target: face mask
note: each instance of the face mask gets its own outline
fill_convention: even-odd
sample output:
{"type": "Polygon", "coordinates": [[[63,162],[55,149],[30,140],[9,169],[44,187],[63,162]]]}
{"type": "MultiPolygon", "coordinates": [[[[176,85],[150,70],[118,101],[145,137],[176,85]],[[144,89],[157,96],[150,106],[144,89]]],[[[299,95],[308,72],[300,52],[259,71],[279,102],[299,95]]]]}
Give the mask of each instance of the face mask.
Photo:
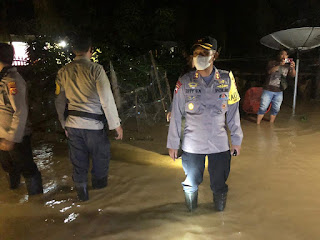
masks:
{"type": "Polygon", "coordinates": [[[193,61],[194,65],[195,66],[197,70],[204,70],[209,67],[211,63],[210,62],[210,61],[212,57],[213,56],[203,56],[197,55],[199,56],[193,57],[193,61]]]}

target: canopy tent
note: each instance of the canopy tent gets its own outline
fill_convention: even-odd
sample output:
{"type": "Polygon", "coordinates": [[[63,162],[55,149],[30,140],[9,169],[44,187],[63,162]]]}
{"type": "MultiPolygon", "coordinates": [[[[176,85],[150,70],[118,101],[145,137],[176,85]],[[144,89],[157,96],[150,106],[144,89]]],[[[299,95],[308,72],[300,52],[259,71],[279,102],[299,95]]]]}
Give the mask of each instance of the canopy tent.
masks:
{"type": "Polygon", "coordinates": [[[293,105],[293,110],[292,114],[295,114],[296,101],[297,89],[298,78],[299,66],[299,52],[315,48],[320,46],[320,27],[305,27],[301,28],[295,28],[284,30],[278,31],[261,38],[260,43],[270,48],[278,50],[281,49],[286,49],[298,51],[297,52],[296,71],[294,92],[293,105]]]}

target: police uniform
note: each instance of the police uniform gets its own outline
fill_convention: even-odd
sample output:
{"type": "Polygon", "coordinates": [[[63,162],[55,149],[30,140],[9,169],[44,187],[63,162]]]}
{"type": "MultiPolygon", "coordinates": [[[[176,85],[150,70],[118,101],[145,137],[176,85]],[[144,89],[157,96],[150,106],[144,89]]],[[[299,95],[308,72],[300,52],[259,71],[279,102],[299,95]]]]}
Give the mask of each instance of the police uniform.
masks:
{"type": "Polygon", "coordinates": [[[22,174],[26,181],[27,188],[29,195],[39,194],[43,192],[42,185],[41,175],[36,165],[33,160],[30,137],[31,133],[31,129],[27,121],[28,115],[27,92],[26,83],[15,67],[6,67],[1,71],[2,78],[0,84],[0,138],[15,143],[13,150],[9,151],[0,151],[0,160],[4,170],[9,173],[10,181],[10,187],[13,189],[18,187],[20,183],[20,175],[22,174]]]}
{"type": "Polygon", "coordinates": [[[110,131],[120,126],[120,121],[115,103],[108,78],[102,66],[96,63],[91,62],[89,58],[77,56],[74,61],[61,68],[58,73],[56,81],[56,107],[59,119],[63,128],[67,130],[70,155],[70,159],[73,165],[73,177],[76,187],[83,188],[87,188],[87,175],[89,167],[89,156],[92,156],[92,184],[94,188],[99,188],[107,186],[107,179],[110,156],[110,145],[102,119],[93,117],[98,116],[105,115],[110,131]],[[66,120],[64,114],[67,103],[69,114],[66,120]]]}
{"type": "Polygon", "coordinates": [[[186,177],[185,181],[182,184],[185,193],[190,193],[197,192],[198,186],[203,181],[203,173],[205,165],[205,156],[208,155],[208,168],[210,175],[211,188],[214,194],[222,194],[228,192],[228,187],[226,183],[229,174],[231,157],[229,147],[228,134],[226,128],[228,127],[231,133],[231,140],[233,145],[241,145],[243,134],[240,124],[239,107],[239,102],[240,98],[236,88],[235,80],[231,72],[220,70],[214,67],[212,80],[207,84],[202,78],[198,71],[192,71],[186,74],[179,79],[176,85],[172,108],[172,112],[167,141],[167,148],[172,149],[179,149],[181,128],[181,117],[185,116],[185,125],[182,146],[183,153],[182,158],[182,162],[186,177]]]}

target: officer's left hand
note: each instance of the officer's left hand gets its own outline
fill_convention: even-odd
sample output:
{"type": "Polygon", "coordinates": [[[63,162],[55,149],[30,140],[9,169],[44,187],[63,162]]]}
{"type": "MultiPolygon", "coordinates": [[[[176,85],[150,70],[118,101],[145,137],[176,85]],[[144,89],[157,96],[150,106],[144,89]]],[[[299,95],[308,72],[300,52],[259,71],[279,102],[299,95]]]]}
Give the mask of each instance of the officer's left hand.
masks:
{"type": "Polygon", "coordinates": [[[232,157],[235,149],[237,151],[237,155],[235,156],[239,156],[240,154],[241,146],[237,145],[232,145],[231,149],[231,153],[232,157]]]}
{"type": "Polygon", "coordinates": [[[120,126],[115,129],[117,133],[118,136],[114,139],[118,140],[122,140],[123,138],[123,130],[121,126],[120,126]]]}
{"type": "Polygon", "coordinates": [[[9,151],[13,150],[14,146],[14,142],[9,141],[4,139],[2,139],[0,143],[0,150],[5,151],[9,151]]]}

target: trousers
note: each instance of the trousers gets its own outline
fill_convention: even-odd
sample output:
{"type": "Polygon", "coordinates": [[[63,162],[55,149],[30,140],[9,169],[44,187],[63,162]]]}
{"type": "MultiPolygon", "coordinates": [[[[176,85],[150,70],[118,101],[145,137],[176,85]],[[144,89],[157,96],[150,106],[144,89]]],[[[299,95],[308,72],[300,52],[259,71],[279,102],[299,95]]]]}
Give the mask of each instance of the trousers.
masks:
{"type": "Polygon", "coordinates": [[[208,170],[210,177],[210,185],[211,189],[214,194],[219,194],[228,192],[228,185],[226,184],[230,171],[231,156],[229,149],[228,151],[224,152],[209,154],[195,154],[191,153],[183,152],[182,157],[182,164],[186,177],[186,178],[182,184],[184,191],[190,193],[194,192],[198,190],[198,186],[202,183],[203,179],[203,175],[205,167],[205,157],[208,156],[208,170]]]}
{"type": "Polygon", "coordinates": [[[109,168],[110,156],[111,158],[110,149],[110,143],[105,129],[97,130],[80,129],[67,127],[66,128],[68,134],[69,156],[70,160],[73,166],[73,180],[75,184],[79,186],[87,184],[88,180],[88,172],[90,164],[90,157],[92,160],[92,165],[91,174],[95,179],[99,179],[107,177],[109,168]]]}
{"type": "Polygon", "coordinates": [[[3,170],[11,175],[20,175],[22,174],[24,178],[30,178],[40,173],[37,167],[37,166],[33,160],[33,157],[31,143],[31,136],[25,136],[22,141],[21,143],[15,143],[13,150],[9,151],[0,151],[0,160],[3,170]]]}

